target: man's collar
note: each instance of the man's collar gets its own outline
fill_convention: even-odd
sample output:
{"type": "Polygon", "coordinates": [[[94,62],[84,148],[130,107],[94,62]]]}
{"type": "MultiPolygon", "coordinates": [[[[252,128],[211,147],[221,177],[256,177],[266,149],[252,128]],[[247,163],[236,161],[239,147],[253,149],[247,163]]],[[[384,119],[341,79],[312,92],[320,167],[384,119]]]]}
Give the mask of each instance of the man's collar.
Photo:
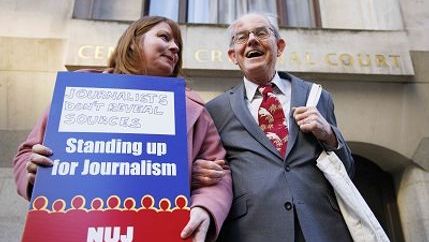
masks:
{"type": "Polygon", "coordinates": [[[282,79],[280,77],[276,71],[276,74],[271,82],[274,83],[282,94],[287,94],[287,85],[288,83],[282,79]]]}
{"type": "MultiPolygon", "coordinates": [[[[249,101],[253,100],[254,97],[256,93],[257,89],[259,85],[254,83],[250,81],[244,76],[243,78],[244,80],[244,85],[246,93],[246,96],[249,101]]],[[[282,81],[282,80],[278,74],[277,71],[270,83],[274,83],[280,91],[281,92],[284,94],[286,94],[286,83],[282,81]]]]}
{"type": "Polygon", "coordinates": [[[244,76],[243,78],[244,80],[244,85],[247,99],[250,101],[253,100],[254,97],[258,86],[258,84],[256,84],[250,81],[244,76]]]}

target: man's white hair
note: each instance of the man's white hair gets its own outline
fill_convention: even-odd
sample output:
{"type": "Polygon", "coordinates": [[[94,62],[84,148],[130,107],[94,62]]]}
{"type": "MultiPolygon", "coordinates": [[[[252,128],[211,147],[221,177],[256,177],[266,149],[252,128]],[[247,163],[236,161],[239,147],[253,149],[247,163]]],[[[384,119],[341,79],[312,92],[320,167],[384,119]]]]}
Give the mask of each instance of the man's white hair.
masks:
{"type": "Polygon", "coordinates": [[[230,41],[229,46],[232,47],[233,43],[233,38],[235,34],[235,30],[236,26],[241,20],[243,17],[252,16],[258,16],[264,18],[269,23],[269,27],[273,30],[275,38],[280,40],[280,35],[277,23],[277,18],[275,15],[271,14],[254,12],[253,12],[242,15],[231,23],[228,28],[229,37],[230,41]]]}

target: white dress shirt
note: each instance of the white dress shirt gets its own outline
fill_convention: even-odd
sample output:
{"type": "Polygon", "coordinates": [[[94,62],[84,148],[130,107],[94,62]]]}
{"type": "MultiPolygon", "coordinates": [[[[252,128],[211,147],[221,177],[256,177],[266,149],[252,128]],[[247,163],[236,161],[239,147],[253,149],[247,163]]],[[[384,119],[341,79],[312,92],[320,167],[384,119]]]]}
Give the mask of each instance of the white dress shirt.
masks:
{"type": "MultiPolygon", "coordinates": [[[[275,89],[274,87],[273,92],[279,100],[284,112],[287,121],[287,125],[289,129],[289,120],[291,97],[291,85],[290,81],[285,79],[281,79],[277,72],[270,82],[275,84],[275,89]]],[[[250,81],[244,76],[244,85],[246,93],[246,100],[247,106],[250,112],[257,123],[259,123],[258,118],[258,112],[260,105],[262,101],[262,94],[259,92],[258,87],[259,85],[254,83],[250,81]]]]}

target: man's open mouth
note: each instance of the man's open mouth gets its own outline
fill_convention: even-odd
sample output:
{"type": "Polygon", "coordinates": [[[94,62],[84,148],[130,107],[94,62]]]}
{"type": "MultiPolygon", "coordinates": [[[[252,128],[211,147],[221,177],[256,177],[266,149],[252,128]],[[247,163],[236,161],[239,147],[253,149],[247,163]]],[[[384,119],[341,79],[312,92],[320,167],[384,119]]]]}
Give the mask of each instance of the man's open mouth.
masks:
{"type": "Polygon", "coordinates": [[[252,50],[248,52],[247,52],[245,56],[247,57],[245,58],[252,58],[262,56],[264,53],[258,50],[252,50]]]}

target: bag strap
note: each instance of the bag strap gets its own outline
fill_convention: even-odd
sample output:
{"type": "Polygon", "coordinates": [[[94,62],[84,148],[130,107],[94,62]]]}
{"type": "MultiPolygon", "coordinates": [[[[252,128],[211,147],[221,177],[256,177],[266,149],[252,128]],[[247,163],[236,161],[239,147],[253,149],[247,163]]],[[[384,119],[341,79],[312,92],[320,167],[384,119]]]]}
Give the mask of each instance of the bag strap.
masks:
{"type": "Polygon", "coordinates": [[[318,84],[313,83],[307,100],[306,107],[313,107],[317,106],[319,100],[322,92],[322,86],[318,84]]]}
{"type": "MultiPolygon", "coordinates": [[[[323,89],[321,85],[314,83],[313,83],[306,103],[306,107],[316,107],[320,98],[321,94],[323,89]]],[[[325,150],[325,146],[318,140],[319,145],[325,150]]],[[[322,154],[324,153],[323,151],[322,154]]]]}

